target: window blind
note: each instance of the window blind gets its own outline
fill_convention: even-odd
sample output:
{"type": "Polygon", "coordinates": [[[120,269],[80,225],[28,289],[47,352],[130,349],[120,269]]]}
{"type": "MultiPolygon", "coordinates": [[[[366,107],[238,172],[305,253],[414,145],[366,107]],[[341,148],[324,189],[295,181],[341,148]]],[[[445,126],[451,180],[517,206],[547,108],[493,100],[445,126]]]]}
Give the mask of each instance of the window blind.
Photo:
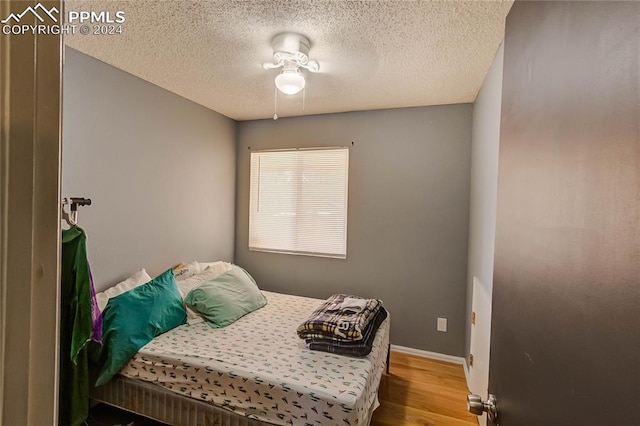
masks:
{"type": "Polygon", "coordinates": [[[328,148],[323,149],[288,150],[274,151],[259,151],[251,153],[249,237],[249,249],[254,250],[342,258],[346,258],[347,204],[348,190],[348,148],[328,148]]]}

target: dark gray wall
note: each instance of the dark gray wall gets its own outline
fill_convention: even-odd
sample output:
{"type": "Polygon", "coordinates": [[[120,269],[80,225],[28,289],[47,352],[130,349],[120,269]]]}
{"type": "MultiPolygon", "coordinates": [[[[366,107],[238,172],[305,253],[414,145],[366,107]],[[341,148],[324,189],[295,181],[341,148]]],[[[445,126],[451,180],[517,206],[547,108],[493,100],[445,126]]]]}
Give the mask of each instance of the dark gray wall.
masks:
{"type": "Polygon", "coordinates": [[[64,72],[63,149],[63,196],[82,196],[92,198],[93,206],[80,208],[79,223],[87,232],[90,260],[97,289],[104,289],[144,266],[152,276],[180,261],[198,260],[207,261],[219,259],[233,260],[235,201],[235,121],[113,67],[67,47],[64,72]]]}
{"type": "Polygon", "coordinates": [[[501,137],[499,155],[498,200],[494,278],[490,389],[498,397],[499,425],[640,425],[638,406],[640,331],[640,2],[515,2],[506,21],[501,137]]]}
{"type": "Polygon", "coordinates": [[[392,325],[391,339],[394,344],[458,356],[464,353],[467,245],[471,128],[471,104],[336,114],[238,123],[237,181],[236,262],[250,271],[263,289],[322,298],[338,292],[381,298],[391,313],[392,325]],[[275,148],[329,146],[350,146],[347,260],[248,251],[248,213],[250,150],[275,148]],[[436,317],[448,317],[450,330],[446,333],[436,332],[436,317]]]}

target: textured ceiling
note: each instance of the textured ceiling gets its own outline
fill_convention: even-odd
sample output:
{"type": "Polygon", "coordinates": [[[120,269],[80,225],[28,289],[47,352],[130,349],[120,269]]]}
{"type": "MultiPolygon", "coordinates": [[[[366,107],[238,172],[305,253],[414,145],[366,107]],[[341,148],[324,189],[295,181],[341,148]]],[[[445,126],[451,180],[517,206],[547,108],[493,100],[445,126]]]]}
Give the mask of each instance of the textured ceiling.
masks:
{"type": "Polygon", "coordinates": [[[290,0],[132,1],[66,0],[66,10],[125,12],[126,20],[122,25],[123,34],[105,36],[76,34],[65,39],[67,45],[236,120],[246,120],[272,117],[274,110],[274,79],[279,70],[264,70],[260,64],[272,60],[271,38],[280,32],[291,31],[306,35],[312,43],[310,58],[320,62],[320,72],[313,75],[305,70],[307,81],[305,110],[302,109],[302,95],[278,95],[278,116],[289,116],[403,107],[473,102],[504,36],[504,21],[513,1],[356,1],[290,0]]]}

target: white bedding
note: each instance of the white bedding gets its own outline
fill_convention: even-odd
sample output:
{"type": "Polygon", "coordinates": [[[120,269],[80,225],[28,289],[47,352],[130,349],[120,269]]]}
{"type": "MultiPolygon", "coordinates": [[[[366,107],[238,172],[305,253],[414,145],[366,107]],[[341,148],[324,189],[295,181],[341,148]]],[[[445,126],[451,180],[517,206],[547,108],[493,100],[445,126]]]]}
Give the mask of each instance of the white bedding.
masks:
{"type": "Polygon", "coordinates": [[[383,322],[375,339],[372,352],[364,358],[349,357],[308,350],[303,340],[297,338],[296,329],[323,300],[313,299],[263,291],[269,303],[263,308],[249,314],[227,327],[213,330],[205,323],[181,326],[158,337],[141,349],[119,373],[125,376],[154,382],[174,392],[215,403],[239,414],[274,424],[317,425],[360,425],[366,423],[371,407],[377,405],[377,390],[386,358],[389,329],[389,318],[383,322]]]}

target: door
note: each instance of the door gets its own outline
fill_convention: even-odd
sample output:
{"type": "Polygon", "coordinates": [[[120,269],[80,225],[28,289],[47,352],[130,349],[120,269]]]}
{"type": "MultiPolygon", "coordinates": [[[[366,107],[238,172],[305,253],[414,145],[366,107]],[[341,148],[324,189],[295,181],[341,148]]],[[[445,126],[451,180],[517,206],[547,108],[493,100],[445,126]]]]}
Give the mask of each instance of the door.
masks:
{"type": "Polygon", "coordinates": [[[498,179],[498,201],[494,273],[489,390],[496,395],[500,426],[555,425],[639,425],[638,393],[640,382],[640,204],[640,2],[517,2],[508,15],[506,27],[501,132],[498,179]]]}

